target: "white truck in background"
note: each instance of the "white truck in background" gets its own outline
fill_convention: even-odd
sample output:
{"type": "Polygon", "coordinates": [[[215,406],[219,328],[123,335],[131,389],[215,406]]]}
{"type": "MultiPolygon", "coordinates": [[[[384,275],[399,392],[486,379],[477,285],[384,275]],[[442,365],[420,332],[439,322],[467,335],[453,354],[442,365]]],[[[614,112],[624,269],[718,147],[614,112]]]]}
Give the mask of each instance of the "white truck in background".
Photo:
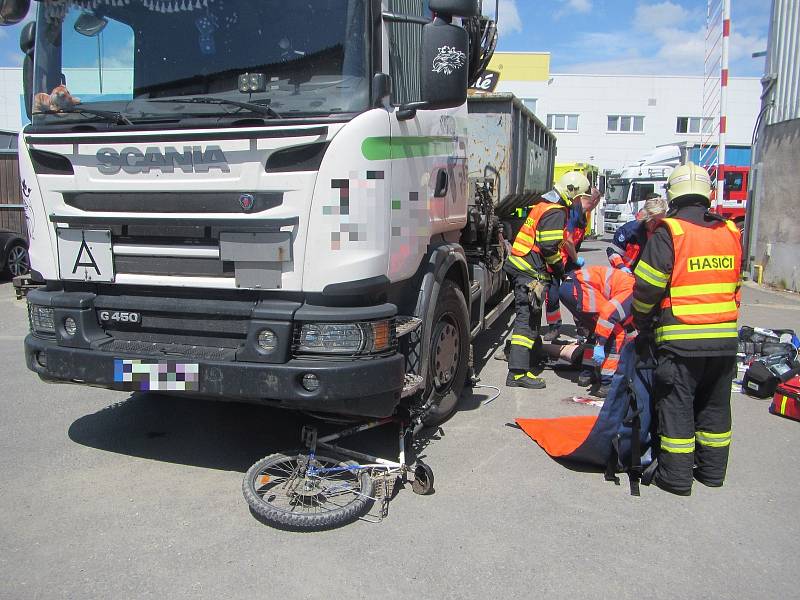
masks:
{"type": "MultiPolygon", "coordinates": [[[[425,408],[427,423],[441,422],[453,412],[468,372],[471,340],[501,314],[512,300],[502,266],[506,249],[501,220],[551,187],[555,145],[554,136],[513,97],[479,98],[467,105],[467,86],[482,73],[494,48],[495,24],[482,17],[478,0],[305,0],[300,4],[271,0],[59,0],[38,2],[37,19],[23,28],[25,98],[33,122],[20,134],[20,161],[34,275],[43,286],[28,295],[30,328],[25,344],[27,366],[44,380],[130,390],[163,390],[312,411],[370,417],[390,416],[401,405],[425,408]],[[470,122],[489,128],[506,145],[484,149],[470,143],[486,139],[487,129],[469,133],[470,122]]],[[[12,25],[26,15],[29,0],[0,0],[0,21],[12,25]]]]}
{"type": "Polygon", "coordinates": [[[607,177],[605,185],[605,195],[602,208],[604,227],[604,233],[613,235],[620,226],[634,219],[637,213],[643,206],[646,196],[652,192],[666,198],[664,186],[672,170],[682,163],[685,152],[684,147],[672,144],[658,147],[644,155],[638,160],[622,168],[620,172],[607,177]]]}

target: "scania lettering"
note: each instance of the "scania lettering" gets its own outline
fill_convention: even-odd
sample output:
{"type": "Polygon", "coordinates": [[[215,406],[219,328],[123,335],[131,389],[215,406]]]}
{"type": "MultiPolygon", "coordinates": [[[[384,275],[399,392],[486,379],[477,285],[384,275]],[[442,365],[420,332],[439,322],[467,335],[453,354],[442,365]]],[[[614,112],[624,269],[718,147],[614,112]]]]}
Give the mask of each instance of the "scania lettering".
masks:
{"type": "MultiPolygon", "coordinates": [[[[551,188],[555,137],[511,95],[466,96],[487,65],[494,43],[494,24],[480,14],[478,0],[303,0],[210,0],[198,3],[169,0],[46,0],[37,2],[36,19],[21,29],[25,66],[25,99],[32,121],[20,135],[20,169],[25,188],[32,269],[42,286],[28,295],[30,328],[25,344],[27,366],[45,380],[121,389],[174,390],[174,365],[193,377],[185,389],[204,397],[363,417],[384,417],[404,406],[417,407],[431,424],[443,421],[453,412],[469,371],[472,340],[504,312],[513,300],[502,267],[516,209],[551,188]]],[[[0,20],[25,13],[24,0],[0,0],[0,20]]]]}
{"type": "Polygon", "coordinates": [[[187,147],[180,152],[172,147],[168,147],[162,152],[158,147],[149,147],[143,152],[139,148],[129,147],[124,148],[119,152],[113,148],[102,148],[97,151],[98,171],[106,175],[113,175],[122,170],[129,174],[148,173],[152,170],[159,170],[164,173],[173,173],[176,167],[185,173],[199,172],[206,173],[215,168],[224,173],[230,173],[230,168],[222,149],[218,146],[208,146],[205,150],[199,146],[187,147]]]}

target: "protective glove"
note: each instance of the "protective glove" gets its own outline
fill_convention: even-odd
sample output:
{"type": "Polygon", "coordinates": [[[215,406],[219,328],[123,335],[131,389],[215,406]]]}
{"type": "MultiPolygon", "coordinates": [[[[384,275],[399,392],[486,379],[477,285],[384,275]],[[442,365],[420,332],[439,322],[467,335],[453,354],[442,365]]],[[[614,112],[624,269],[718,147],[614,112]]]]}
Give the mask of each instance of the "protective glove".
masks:
{"type": "Polygon", "coordinates": [[[620,267],[620,270],[628,274],[632,274],[632,272],[630,268],[626,267],[620,267]]]}
{"type": "Polygon", "coordinates": [[[595,364],[600,365],[604,362],[605,358],[605,350],[603,346],[597,343],[594,348],[592,358],[595,364]]]}
{"type": "Polygon", "coordinates": [[[585,262],[584,258],[579,256],[579,257],[576,258],[575,263],[578,268],[582,268],[585,264],[585,262]]]}

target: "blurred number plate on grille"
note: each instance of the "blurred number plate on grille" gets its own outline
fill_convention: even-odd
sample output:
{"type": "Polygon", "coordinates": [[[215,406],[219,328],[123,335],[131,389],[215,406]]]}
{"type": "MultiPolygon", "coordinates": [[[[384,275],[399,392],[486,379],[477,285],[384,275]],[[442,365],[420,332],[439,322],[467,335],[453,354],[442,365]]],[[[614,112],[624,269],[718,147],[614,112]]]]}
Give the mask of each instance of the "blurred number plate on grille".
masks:
{"type": "Polygon", "coordinates": [[[129,391],[199,391],[199,363],[185,363],[173,361],[157,361],[134,359],[114,359],[114,379],[115,387],[129,391]]]}
{"type": "Polygon", "coordinates": [[[114,268],[112,250],[111,233],[107,230],[85,230],[57,228],[58,254],[61,279],[72,280],[110,282],[114,280],[114,268]]]}

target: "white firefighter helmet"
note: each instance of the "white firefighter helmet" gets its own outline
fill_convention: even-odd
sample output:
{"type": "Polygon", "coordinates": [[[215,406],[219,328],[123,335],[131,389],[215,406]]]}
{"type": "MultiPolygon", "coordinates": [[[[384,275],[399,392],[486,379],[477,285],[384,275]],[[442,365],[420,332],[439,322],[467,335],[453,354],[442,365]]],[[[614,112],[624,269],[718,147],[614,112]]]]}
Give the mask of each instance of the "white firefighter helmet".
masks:
{"type": "Polygon", "coordinates": [[[572,200],[581,195],[585,195],[589,193],[590,183],[587,177],[582,173],[578,171],[569,171],[560,177],[558,181],[555,185],[556,189],[563,195],[572,200]]]}
{"type": "Polygon", "coordinates": [[[710,205],[711,185],[711,180],[707,171],[703,168],[691,162],[675,167],[669,177],[666,185],[668,201],[671,203],[682,197],[692,195],[703,197],[710,205]]]}

